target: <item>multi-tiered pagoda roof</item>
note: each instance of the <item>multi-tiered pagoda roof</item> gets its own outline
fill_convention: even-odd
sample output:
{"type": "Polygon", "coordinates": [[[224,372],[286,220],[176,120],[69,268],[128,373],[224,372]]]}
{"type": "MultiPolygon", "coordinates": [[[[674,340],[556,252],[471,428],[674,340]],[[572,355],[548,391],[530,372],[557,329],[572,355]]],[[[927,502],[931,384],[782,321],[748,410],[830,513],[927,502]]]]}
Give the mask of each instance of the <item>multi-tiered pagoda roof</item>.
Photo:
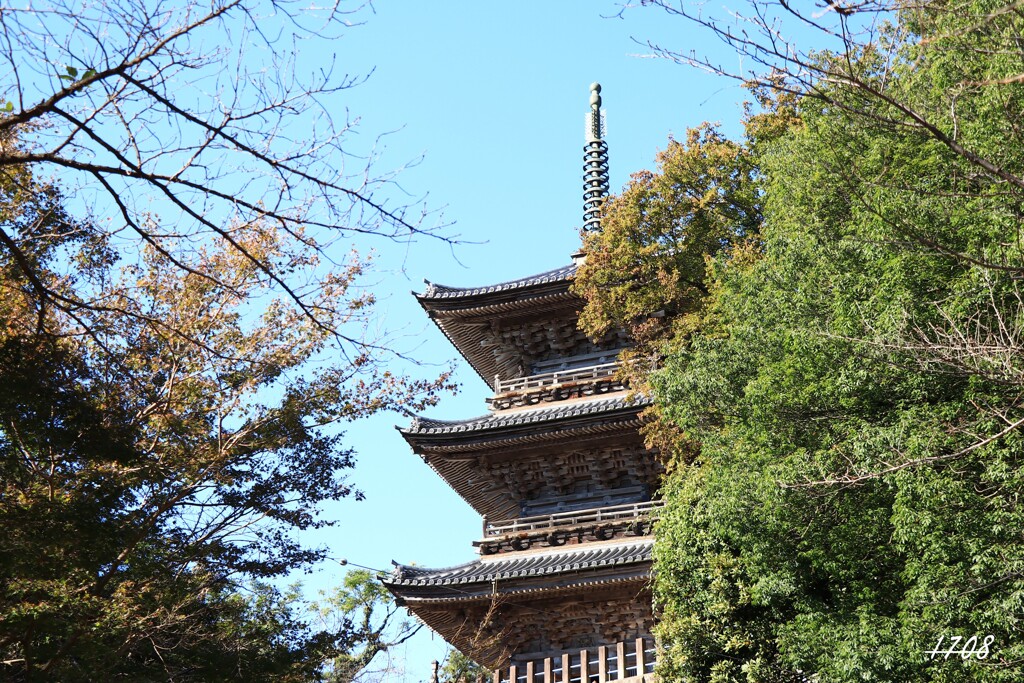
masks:
{"type": "Polygon", "coordinates": [[[617,332],[592,341],[575,326],[583,302],[570,291],[575,265],[493,286],[463,288],[432,286],[418,298],[426,312],[495,391],[487,414],[459,421],[419,417],[400,432],[410,445],[485,521],[484,537],[475,542],[481,557],[454,567],[433,569],[399,564],[384,584],[426,623],[467,654],[492,668],[544,653],[604,643],[634,642],[649,637],[652,617],[647,583],[651,564],[651,520],[658,503],[652,499],[663,471],[655,454],[644,446],[638,431],[648,398],[629,391],[617,377],[617,356],[625,339],[617,332]],[[492,620],[495,609],[501,614],[501,624],[492,620]]]}
{"type": "MultiPolygon", "coordinates": [[[[537,496],[542,489],[552,489],[551,495],[558,495],[559,487],[550,480],[557,479],[565,490],[576,480],[592,480],[597,473],[587,470],[574,476],[570,471],[575,466],[572,457],[585,447],[594,450],[613,441],[627,445],[636,441],[641,411],[650,403],[646,398],[619,390],[613,395],[600,394],[592,398],[543,403],[541,407],[497,412],[463,421],[444,421],[419,418],[402,433],[408,443],[478,514],[492,521],[519,516],[524,499],[537,496]]],[[[651,460],[632,480],[634,486],[655,486],[661,472],[659,463],[651,460]]]]}
{"type": "MultiPolygon", "coordinates": [[[[429,568],[399,564],[383,581],[396,598],[455,647],[487,667],[501,669],[494,681],[515,681],[522,666],[528,677],[543,670],[545,681],[640,681],[650,673],[653,617],[648,583],[651,569],[652,523],[661,503],[655,498],[663,470],[656,453],[640,437],[641,413],[650,401],[634,393],[619,379],[618,354],[629,342],[622,329],[592,339],[577,326],[583,301],[570,290],[577,263],[543,273],[493,285],[462,288],[429,283],[426,292],[416,295],[423,309],[494,392],[484,416],[452,421],[418,417],[400,432],[411,447],[483,518],[483,536],[473,543],[480,557],[455,567],[429,568]]],[[[599,195],[607,181],[598,119],[593,119],[593,138],[588,143],[587,228],[595,229],[599,195]]],[[[599,114],[599,87],[594,86],[593,111],[599,114]]]]}
{"type": "MultiPolygon", "coordinates": [[[[619,581],[646,580],[651,556],[652,538],[644,537],[628,541],[581,546],[572,551],[505,555],[491,559],[479,559],[457,566],[440,569],[427,569],[415,566],[396,564],[395,573],[388,579],[392,585],[406,587],[405,598],[407,603],[418,600],[435,600],[458,601],[492,596],[493,582],[513,579],[522,580],[522,586],[518,592],[538,593],[619,581]],[[601,570],[614,570],[602,577],[601,570]]],[[[514,591],[505,591],[506,596],[514,591]]]]}

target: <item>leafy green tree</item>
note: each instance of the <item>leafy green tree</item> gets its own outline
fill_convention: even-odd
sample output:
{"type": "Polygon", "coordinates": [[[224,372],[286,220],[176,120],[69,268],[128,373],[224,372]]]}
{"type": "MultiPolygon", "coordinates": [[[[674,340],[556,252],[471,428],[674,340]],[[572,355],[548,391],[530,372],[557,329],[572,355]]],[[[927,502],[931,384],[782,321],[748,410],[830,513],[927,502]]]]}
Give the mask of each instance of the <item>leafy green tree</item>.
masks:
{"type": "Polygon", "coordinates": [[[322,675],[324,663],[351,650],[352,631],[313,631],[265,581],[324,558],[324,550],[298,544],[295,531],[328,525],[316,515],[321,502],[357,494],[344,475],[354,462],[340,426],[377,411],[432,404],[444,382],[410,380],[373,368],[370,356],[324,358],[337,328],[367,313],[373,298],[352,286],[364,266],[355,260],[326,274],[312,303],[321,313],[315,320],[287,296],[266,301],[271,279],[258,262],[277,263],[290,258],[277,231],[262,224],[235,227],[232,239],[245,250],[204,248],[194,256],[202,272],[179,270],[159,244],[145,250],[138,261],[118,265],[107,243],[66,216],[58,190],[35,181],[23,166],[5,177],[4,232],[19,244],[0,263],[5,294],[0,305],[0,557],[0,652],[5,680],[307,680],[322,675]],[[86,292],[102,305],[102,325],[78,326],[70,309],[45,305],[33,279],[43,281],[49,297],[86,292]],[[67,279],[58,267],[69,258],[85,264],[75,279],[67,279]]]}
{"type": "Polygon", "coordinates": [[[762,219],[757,250],[714,253],[705,270],[706,294],[695,321],[670,334],[665,368],[649,380],[663,421],[673,425],[688,445],[674,456],[656,551],[656,597],[661,610],[662,676],[681,681],[1013,681],[1022,677],[1019,625],[1022,616],[1020,479],[1021,413],[1021,204],[1021,20],[1015,7],[994,3],[832,5],[822,19],[784,5],[778,8],[818,26],[834,26],[835,51],[811,53],[786,46],[765,2],[749,21],[766,33],[742,32],[702,15],[693,18],[774,69],[754,78],[794,96],[799,123],[756,151],[762,219]],[[958,636],[968,652],[934,656],[927,651],[952,647],[958,636]]]}
{"type": "MultiPolygon", "coordinates": [[[[573,283],[573,290],[586,301],[580,317],[580,328],[595,338],[616,327],[628,330],[634,346],[621,353],[623,375],[638,390],[646,390],[649,373],[657,366],[657,361],[699,329],[709,291],[707,266],[719,255],[739,262],[759,257],[763,206],[759,162],[762,149],[797,123],[792,97],[762,88],[754,88],[755,104],[748,104],[743,141],[730,141],[709,123],[688,131],[685,142],[670,140],[667,148],[657,154],[657,171],[635,173],[621,195],[608,198],[602,209],[601,230],[584,235],[583,250],[587,256],[573,283]]],[[[691,453],[693,445],[668,421],[659,419],[660,406],[647,410],[646,437],[666,453],[691,453]]]]}
{"type": "Polygon", "coordinates": [[[705,284],[705,260],[760,231],[760,205],[754,181],[755,170],[747,147],[724,138],[714,126],[706,125],[688,131],[686,142],[669,141],[668,148],[657,155],[658,172],[641,172],[634,174],[622,195],[607,201],[602,212],[602,229],[586,236],[583,247],[587,257],[574,283],[574,290],[587,300],[580,323],[590,334],[599,335],[616,326],[632,325],[635,337],[642,333],[637,328],[649,323],[651,311],[664,311],[673,318],[698,309],[707,292],[705,284]]]}
{"type": "Polygon", "coordinates": [[[457,650],[451,649],[447,654],[443,663],[440,667],[439,676],[440,683],[477,683],[481,681],[486,682],[492,679],[492,672],[481,666],[457,650]]]}
{"type": "Polygon", "coordinates": [[[323,601],[313,605],[323,623],[328,625],[328,631],[339,631],[339,622],[351,631],[348,649],[325,664],[326,680],[332,683],[348,683],[352,681],[373,680],[392,669],[391,651],[406,642],[422,629],[423,623],[400,618],[401,608],[372,572],[365,570],[352,570],[347,573],[341,585],[323,596],[323,601]]]}

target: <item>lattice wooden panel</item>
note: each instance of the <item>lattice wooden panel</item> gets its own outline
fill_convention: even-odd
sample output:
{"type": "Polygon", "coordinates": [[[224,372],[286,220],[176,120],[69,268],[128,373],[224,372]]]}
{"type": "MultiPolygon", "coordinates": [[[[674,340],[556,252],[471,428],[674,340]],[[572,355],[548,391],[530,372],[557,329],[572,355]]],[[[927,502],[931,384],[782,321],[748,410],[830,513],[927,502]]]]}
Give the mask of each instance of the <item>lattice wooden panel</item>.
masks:
{"type": "Polygon", "coordinates": [[[632,486],[645,486],[652,490],[656,489],[664,470],[656,452],[637,444],[618,448],[600,447],[577,450],[555,450],[545,453],[533,453],[530,458],[483,461],[476,466],[486,478],[499,481],[522,500],[533,501],[585,492],[597,492],[632,486]]]}

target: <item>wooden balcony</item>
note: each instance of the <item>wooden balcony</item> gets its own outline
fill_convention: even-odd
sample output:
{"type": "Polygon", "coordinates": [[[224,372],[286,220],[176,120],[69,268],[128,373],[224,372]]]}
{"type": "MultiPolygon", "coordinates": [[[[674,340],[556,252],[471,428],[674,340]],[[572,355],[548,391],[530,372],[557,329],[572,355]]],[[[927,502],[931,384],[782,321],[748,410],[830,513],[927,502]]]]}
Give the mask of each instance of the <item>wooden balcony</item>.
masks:
{"type": "Polygon", "coordinates": [[[496,377],[495,382],[496,395],[510,392],[523,392],[548,387],[553,387],[562,384],[601,379],[613,376],[616,372],[619,365],[617,361],[613,361],[589,366],[548,372],[510,379],[506,381],[496,377]]]}
{"type": "Polygon", "coordinates": [[[660,500],[649,501],[608,506],[583,510],[569,511],[490,522],[486,522],[484,530],[484,538],[563,527],[574,527],[586,524],[619,521],[637,518],[647,519],[656,517],[664,502],[660,500]]]}
{"type": "Polygon", "coordinates": [[[653,639],[638,638],[634,640],[613,645],[588,648],[514,663],[510,667],[494,672],[493,683],[608,683],[613,681],[617,683],[650,683],[654,682],[655,649],[653,639]]]}

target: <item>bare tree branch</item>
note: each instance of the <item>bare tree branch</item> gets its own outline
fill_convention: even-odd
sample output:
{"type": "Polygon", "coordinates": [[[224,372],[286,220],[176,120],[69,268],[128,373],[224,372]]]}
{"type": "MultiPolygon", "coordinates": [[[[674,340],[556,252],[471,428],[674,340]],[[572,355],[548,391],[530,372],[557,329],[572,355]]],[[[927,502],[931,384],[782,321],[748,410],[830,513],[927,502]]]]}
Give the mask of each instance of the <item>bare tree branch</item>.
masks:
{"type": "MultiPolygon", "coordinates": [[[[219,0],[207,5],[191,0],[167,3],[121,0],[95,4],[55,0],[0,10],[0,102],[9,108],[0,118],[0,170],[27,167],[56,174],[67,195],[95,197],[90,207],[93,229],[118,237],[119,249],[129,248],[128,233],[163,252],[180,269],[216,281],[214,273],[197,272],[184,246],[224,243],[251,259],[275,289],[292,301],[310,320],[330,328],[344,347],[362,344],[331,325],[330,317],[313,304],[317,289],[297,288],[292,270],[247,253],[233,234],[238,227],[260,222],[273,224],[291,239],[286,247],[300,262],[313,255],[330,258],[326,248],[340,236],[357,234],[403,242],[422,236],[453,242],[424,204],[395,205],[387,194],[393,176],[375,174],[366,157],[354,173],[344,167],[358,157],[347,136],[353,123],[335,120],[335,112],[344,111],[342,96],[364,79],[334,72],[333,61],[322,62],[319,71],[303,72],[296,59],[297,45],[324,44],[348,31],[358,7],[348,9],[339,4],[316,8],[297,1],[219,0]]],[[[40,277],[39,296],[52,295],[40,277]]]]}

